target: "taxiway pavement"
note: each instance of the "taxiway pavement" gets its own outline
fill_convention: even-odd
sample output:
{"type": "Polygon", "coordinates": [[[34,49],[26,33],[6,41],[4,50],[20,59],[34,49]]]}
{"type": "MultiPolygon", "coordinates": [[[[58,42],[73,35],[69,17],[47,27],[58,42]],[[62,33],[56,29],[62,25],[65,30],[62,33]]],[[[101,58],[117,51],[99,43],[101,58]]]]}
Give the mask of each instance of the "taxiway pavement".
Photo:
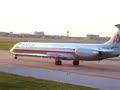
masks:
{"type": "Polygon", "coordinates": [[[64,82],[80,85],[84,85],[88,86],[95,87],[107,90],[120,90],[120,62],[118,61],[110,61],[106,60],[98,62],[99,61],[86,62],[88,61],[81,61],[79,66],[74,66],[72,65],[72,61],[63,61],[63,65],[61,66],[56,66],[53,59],[36,57],[18,57],[18,59],[16,60],[13,59],[12,54],[7,51],[0,51],[0,69],[1,71],[5,71],[14,73],[18,74],[23,75],[37,76],[41,78],[45,77],[45,79],[50,79],[59,81],[64,82]],[[42,71],[39,71],[40,70],[42,71]],[[54,77],[51,77],[52,76],[54,77]]]}

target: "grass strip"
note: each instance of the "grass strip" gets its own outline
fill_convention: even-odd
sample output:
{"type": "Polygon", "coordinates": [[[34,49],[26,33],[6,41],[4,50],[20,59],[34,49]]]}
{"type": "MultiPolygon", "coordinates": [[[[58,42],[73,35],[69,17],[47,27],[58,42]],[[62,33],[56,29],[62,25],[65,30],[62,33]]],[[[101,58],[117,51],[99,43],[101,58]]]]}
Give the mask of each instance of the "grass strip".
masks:
{"type": "Polygon", "coordinates": [[[0,90],[98,90],[100,89],[93,88],[82,86],[75,85],[64,83],[62,83],[54,81],[39,79],[31,77],[17,75],[3,72],[0,72],[0,90]]]}

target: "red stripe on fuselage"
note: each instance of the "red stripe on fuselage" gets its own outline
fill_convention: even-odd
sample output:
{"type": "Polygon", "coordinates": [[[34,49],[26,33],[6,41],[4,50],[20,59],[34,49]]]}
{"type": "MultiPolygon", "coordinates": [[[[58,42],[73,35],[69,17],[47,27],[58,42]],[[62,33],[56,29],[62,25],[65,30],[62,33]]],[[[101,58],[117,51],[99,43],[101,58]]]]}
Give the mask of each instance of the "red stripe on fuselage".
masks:
{"type": "Polygon", "coordinates": [[[14,49],[13,52],[16,53],[34,53],[39,54],[37,53],[42,54],[40,53],[45,54],[48,52],[54,53],[58,53],[71,54],[75,54],[75,51],[65,51],[53,50],[54,51],[50,50],[34,50],[22,49],[14,49]]]}

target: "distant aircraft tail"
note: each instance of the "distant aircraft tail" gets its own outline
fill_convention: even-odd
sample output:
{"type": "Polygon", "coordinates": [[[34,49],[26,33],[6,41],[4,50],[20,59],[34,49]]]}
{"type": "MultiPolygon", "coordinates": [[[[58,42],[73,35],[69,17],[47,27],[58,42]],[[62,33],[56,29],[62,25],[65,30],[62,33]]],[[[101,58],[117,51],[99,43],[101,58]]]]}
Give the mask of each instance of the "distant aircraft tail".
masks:
{"type": "Polygon", "coordinates": [[[104,44],[107,44],[112,45],[118,47],[120,47],[120,24],[116,24],[118,25],[114,25],[119,29],[117,32],[109,41],[104,44]]]}

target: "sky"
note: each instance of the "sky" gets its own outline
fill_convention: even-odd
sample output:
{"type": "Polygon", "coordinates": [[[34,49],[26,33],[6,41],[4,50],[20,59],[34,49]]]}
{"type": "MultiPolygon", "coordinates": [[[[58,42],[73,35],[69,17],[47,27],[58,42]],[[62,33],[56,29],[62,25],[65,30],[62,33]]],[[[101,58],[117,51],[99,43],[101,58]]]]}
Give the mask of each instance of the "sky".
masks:
{"type": "Polygon", "coordinates": [[[43,31],[46,33],[44,34],[57,35],[67,35],[67,30],[69,30],[70,36],[84,36],[87,34],[98,34],[101,36],[109,37],[113,35],[117,30],[114,25],[120,23],[120,0],[0,0],[0,31],[10,32],[19,33],[32,33],[35,31],[43,31]]]}

